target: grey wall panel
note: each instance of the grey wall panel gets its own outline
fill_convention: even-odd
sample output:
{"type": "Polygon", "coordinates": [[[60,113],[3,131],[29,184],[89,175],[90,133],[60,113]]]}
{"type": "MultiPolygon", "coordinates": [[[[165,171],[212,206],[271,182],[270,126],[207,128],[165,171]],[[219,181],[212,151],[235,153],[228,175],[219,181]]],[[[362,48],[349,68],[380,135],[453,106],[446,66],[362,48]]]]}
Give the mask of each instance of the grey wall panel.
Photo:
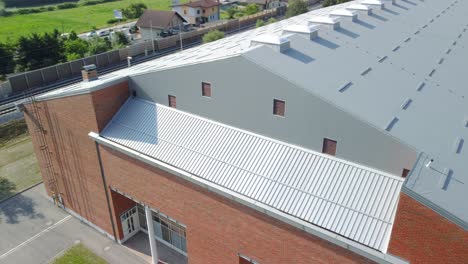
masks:
{"type": "Polygon", "coordinates": [[[85,65],[95,64],[95,65],[97,64],[96,60],[96,56],[92,56],[84,58],[85,65]]]}
{"type": "Polygon", "coordinates": [[[26,75],[29,87],[29,88],[33,88],[42,86],[44,84],[43,79],[41,72],[41,70],[35,70],[37,71],[32,71],[25,74],[26,75]]]}
{"type": "Polygon", "coordinates": [[[59,76],[59,79],[66,79],[71,77],[72,75],[71,69],[70,67],[70,63],[63,63],[63,64],[56,65],[59,76]]]}
{"type": "Polygon", "coordinates": [[[28,89],[27,82],[24,74],[20,74],[22,75],[13,76],[8,78],[8,79],[10,83],[12,94],[17,94],[22,92],[27,89],[28,89]]]}
{"type": "Polygon", "coordinates": [[[119,52],[120,59],[121,61],[126,60],[127,56],[128,58],[129,50],[128,52],[129,48],[122,48],[124,49],[120,49],[119,52]]]}
{"type": "Polygon", "coordinates": [[[137,91],[138,96],[167,105],[169,94],[177,97],[177,108],[220,122],[251,131],[317,151],[321,151],[324,137],[338,141],[336,156],[352,161],[383,170],[400,176],[403,168],[411,168],[416,158],[416,151],[381,131],[325,102],[308,92],[240,57],[227,59],[183,67],[159,72],[145,74],[131,77],[130,87],[137,91]],[[272,114],[274,98],[286,101],[286,113],[284,118],[272,114]],[[204,81],[212,84],[212,97],[208,98],[201,96],[201,84],[204,81]]]}
{"type": "Polygon", "coordinates": [[[53,67],[43,68],[42,71],[44,78],[44,84],[47,84],[55,82],[58,80],[59,80],[58,71],[57,73],[57,69],[55,66],[51,66],[53,67]]]}
{"type": "Polygon", "coordinates": [[[107,54],[109,54],[109,62],[110,64],[114,64],[120,62],[120,58],[119,51],[117,50],[113,50],[115,51],[111,51],[107,54]]]}
{"type": "Polygon", "coordinates": [[[81,60],[77,60],[70,62],[71,70],[73,75],[79,75],[81,73],[81,69],[83,65],[83,60],[79,59],[81,60]]]}
{"type": "Polygon", "coordinates": [[[102,53],[104,54],[100,54],[96,55],[97,66],[100,67],[107,66],[109,63],[108,57],[107,53],[102,53]]]}

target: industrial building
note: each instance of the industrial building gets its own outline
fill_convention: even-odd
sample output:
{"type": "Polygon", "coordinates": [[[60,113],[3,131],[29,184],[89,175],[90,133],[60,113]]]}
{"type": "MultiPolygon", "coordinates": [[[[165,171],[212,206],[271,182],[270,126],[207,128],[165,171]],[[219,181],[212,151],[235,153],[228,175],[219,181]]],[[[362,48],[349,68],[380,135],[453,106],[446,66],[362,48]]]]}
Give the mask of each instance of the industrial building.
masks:
{"type": "Polygon", "coordinates": [[[140,232],[147,233],[154,264],[161,258],[155,245],[157,240],[184,257],[190,263],[465,263],[468,259],[468,153],[465,142],[468,137],[468,90],[465,84],[468,37],[468,1],[361,0],[320,9],[98,77],[92,66],[83,70],[83,81],[27,100],[22,104],[48,193],[59,205],[116,241],[123,244],[140,232]]]}

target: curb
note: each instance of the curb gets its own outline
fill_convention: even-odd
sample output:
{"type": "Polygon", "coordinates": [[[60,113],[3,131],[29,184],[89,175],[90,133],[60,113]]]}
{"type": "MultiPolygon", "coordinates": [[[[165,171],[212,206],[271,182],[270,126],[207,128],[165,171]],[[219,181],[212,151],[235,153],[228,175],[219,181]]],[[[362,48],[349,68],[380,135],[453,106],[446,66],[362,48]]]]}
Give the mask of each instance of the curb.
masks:
{"type": "Polygon", "coordinates": [[[17,196],[18,195],[22,194],[22,193],[35,187],[43,183],[43,181],[41,181],[37,183],[25,188],[10,196],[1,200],[0,199],[0,204],[9,200],[10,199],[11,199],[17,196]]]}

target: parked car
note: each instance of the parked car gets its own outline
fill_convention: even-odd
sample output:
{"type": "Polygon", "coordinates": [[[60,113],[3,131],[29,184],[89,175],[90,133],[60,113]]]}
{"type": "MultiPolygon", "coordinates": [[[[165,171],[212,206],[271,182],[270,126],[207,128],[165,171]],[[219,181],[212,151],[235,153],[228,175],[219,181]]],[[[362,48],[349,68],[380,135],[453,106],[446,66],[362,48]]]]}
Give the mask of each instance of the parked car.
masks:
{"type": "Polygon", "coordinates": [[[99,32],[98,35],[99,37],[103,37],[108,36],[110,35],[110,31],[108,30],[103,30],[99,32]]]}
{"type": "Polygon", "coordinates": [[[96,32],[97,31],[91,31],[87,33],[86,36],[87,38],[91,38],[97,36],[98,36],[96,32]]]}

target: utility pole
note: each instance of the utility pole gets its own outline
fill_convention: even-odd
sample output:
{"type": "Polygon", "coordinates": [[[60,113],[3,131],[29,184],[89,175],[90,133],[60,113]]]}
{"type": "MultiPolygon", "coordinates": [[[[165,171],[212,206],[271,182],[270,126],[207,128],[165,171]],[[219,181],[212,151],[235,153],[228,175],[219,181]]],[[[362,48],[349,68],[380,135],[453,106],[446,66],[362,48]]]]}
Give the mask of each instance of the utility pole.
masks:
{"type": "Polygon", "coordinates": [[[182,34],[183,24],[179,24],[179,35],[180,47],[181,51],[183,51],[183,47],[182,34]]]}
{"type": "Polygon", "coordinates": [[[154,40],[153,31],[152,20],[150,20],[150,24],[151,36],[151,41],[153,53],[154,55],[155,51],[154,40]]]}

